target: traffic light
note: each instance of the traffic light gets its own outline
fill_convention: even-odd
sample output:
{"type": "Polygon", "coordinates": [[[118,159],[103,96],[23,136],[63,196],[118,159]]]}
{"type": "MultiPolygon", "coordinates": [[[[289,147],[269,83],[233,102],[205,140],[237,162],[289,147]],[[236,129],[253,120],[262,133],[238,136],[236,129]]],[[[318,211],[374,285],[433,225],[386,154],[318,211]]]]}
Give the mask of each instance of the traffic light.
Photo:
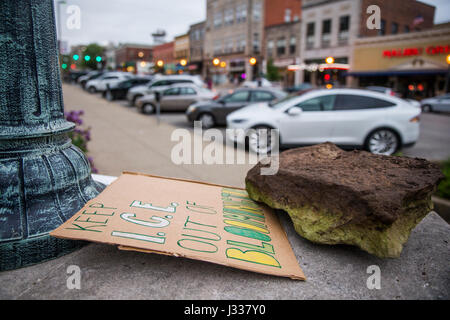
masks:
{"type": "Polygon", "coordinates": [[[79,55],[75,54],[73,56],[73,60],[76,61],[80,60],[79,59],[79,55]]]}
{"type": "Polygon", "coordinates": [[[84,57],[85,61],[90,61],[91,59],[92,58],[88,55],[87,55],[84,57]]]}
{"type": "Polygon", "coordinates": [[[65,69],[63,70],[67,69],[67,65],[68,64],[64,63],[61,65],[62,69],[65,69]]]}
{"type": "Polygon", "coordinates": [[[96,59],[97,62],[101,62],[102,61],[102,57],[101,56],[97,56],[96,59]]]}
{"type": "Polygon", "coordinates": [[[327,82],[331,80],[331,75],[329,74],[325,74],[324,77],[325,82],[327,82]]]}

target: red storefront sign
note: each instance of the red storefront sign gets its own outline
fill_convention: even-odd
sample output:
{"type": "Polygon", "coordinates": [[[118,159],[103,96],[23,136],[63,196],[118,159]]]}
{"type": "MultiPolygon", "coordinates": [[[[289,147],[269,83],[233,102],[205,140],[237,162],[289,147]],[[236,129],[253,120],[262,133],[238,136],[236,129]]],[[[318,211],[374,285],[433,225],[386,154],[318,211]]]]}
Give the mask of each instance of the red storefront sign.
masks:
{"type": "Polygon", "coordinates": [[[423,54],[425,51],[427,55],[449,54],[450,52],[450,45],[445,45],[447,46],[429,46],[424,49],[418,47],[404,48],[388,50],[383,51],[383,57],[388,58],[406,57],[415,56],[419,56],[423,54]]]}

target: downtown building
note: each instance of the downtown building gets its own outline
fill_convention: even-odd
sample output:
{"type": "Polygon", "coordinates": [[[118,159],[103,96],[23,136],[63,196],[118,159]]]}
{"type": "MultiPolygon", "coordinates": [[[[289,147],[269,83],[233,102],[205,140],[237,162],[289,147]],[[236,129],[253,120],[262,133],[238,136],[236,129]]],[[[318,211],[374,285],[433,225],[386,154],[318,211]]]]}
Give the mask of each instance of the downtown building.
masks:
{"type": "Polygon", "coordinates": [[[118,48],[114,50],[115,64],[116,69],[129,72],[141,74],[145,74],[150,73],[152,68],[153,52],[153,46],[144,44],[125,43],[123,44],[119,44],[118,48]]]}
{"type": "Polygon", "coordinates": [[[203,65],[205,77],[211,77],[214,83],[219,84],[230,82],[236,83],[243,80],[256,78],[262,72],[262,45],[264,29],[264,0],[207,0],[207,16],[205,24],[204,59],[203,65]],[[250,58],[256,58],[256,62],[253,66],[250,62],[250,58]],[[214,65],[213,60],[220,61],[219,64],[214,65]]]}
{"type": "Polygon", "coordinates": [[[382,36],[416,32],[432,28],[434,23],[435,7],[413,0],[394,1],[387,0],[302,0],[301,46],[299,64],[296,69],[299,71],[297,83],[308,82],[314,85],[323,85],[328,81],[335,85],[342,85],[353,86],[357,84],[350,72],[355,61],[355,44],[359,39],[382,36]],[[380,28],[370,29],[367,24],[367,20],[370,16],[366,9],[372,5],[377,5],[381,10],[381,19],[380,28]],[[332,57],[335,63],[326,65],[326,57],[332,57]]]}

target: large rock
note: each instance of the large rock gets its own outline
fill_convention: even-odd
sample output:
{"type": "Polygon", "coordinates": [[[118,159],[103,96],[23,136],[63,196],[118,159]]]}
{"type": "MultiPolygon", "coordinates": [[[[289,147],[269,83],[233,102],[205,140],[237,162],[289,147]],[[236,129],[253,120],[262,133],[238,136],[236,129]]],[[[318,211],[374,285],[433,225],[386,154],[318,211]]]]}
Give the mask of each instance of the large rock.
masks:
{"type": "Polygon", "coordinates": [[[298,233],[311,241],[324,244],[345,244],[354,245],[378,257],[399,257],[404,243],[408,240],[411,231],[433,208],[431,196],[440,180],[443,176],[438,166],[422,159],[374,155],[364,151],[344,151],[329,142],[321,145],[290,150],[280,154],[280,165],[278,173],[272,176],[260,174],[263,164],[259,163],[248,172],[246,179],[246,188],[251,198],[264,203],[273,208],[285,210],[290,216],[298,233]]]}

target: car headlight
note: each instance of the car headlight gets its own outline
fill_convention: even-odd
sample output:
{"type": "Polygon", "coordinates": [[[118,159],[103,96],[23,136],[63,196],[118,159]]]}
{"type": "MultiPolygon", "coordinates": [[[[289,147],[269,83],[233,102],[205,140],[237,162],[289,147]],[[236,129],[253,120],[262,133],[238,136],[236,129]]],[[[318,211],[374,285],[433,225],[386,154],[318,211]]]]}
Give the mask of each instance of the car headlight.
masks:
{"type": "Polygon", "coordinates": [[[197,107],[193,105],[192,105],[188,107],[187,112],[187,113],[191,113],[195,111],[197,107]]]}

